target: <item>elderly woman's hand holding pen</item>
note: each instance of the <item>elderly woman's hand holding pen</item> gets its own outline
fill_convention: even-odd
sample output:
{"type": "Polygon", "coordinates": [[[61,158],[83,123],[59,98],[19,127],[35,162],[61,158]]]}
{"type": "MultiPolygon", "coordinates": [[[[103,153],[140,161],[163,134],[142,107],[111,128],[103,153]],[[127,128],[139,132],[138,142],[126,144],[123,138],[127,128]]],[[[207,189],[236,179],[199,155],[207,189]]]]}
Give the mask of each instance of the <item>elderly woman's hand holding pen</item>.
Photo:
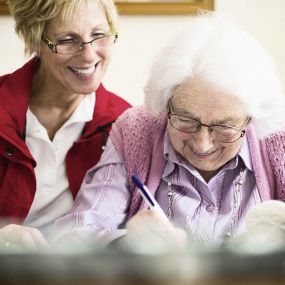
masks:
{"type": "Polygon", "coordinates": [[[151,250],[171,249],[172,248],[185,248],[187,244],[187,237],[186,232],[182,229],[174,227],[171,222],[165,220],[158,211],[148,210],[140,210],[127,224],[127,234],[124,239],[128,244],[137,247],[138,245],[142,245],[147,248],[151,247],[151,250]]]}
{"type": "Polygon", "coordinates": [[[186,232],[182,229],[174,227],[165,214],[147,187],[143,185],[137,176],[132,176],[132,180],[138,188],[139,192],[148,206],[148,210],[141,210],[134,216],[130,220],[126,225],[127,229],[127,234],[124,239],[129,245],[133,245],[135,246],[143,244],[145,246],[150,246],[153,248],[158,248],[158,250],[162,248],[168,247],[177,248],[184,248],[187,244],[187,237],[186,232]]]}

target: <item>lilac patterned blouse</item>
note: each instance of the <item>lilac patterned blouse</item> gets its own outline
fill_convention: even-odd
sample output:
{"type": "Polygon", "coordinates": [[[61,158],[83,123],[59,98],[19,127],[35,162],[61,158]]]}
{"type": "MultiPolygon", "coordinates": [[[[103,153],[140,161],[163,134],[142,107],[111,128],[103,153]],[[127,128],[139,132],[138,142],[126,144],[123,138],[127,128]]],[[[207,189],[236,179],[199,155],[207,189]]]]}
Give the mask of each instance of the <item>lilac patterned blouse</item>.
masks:
{"type": "MultiPolygon", "coordinates": [[[[156,196],[158,202],[166,214],[169,208],[169,203],[167,194],[169,181],[172,181],[173,200],[171,209],[173,214],[171,220],[175,226],[183,228],[194,238],[210,244],[220,244],[229,230],[230,225],[233,225],[232,237],[239,235],[244,231],[244,218],[249,208],[262,201],[257,190],[250,157],[248,145],[245,139],[238,155],[230,161],[207,183],[195,169],[187,164],[174,150],[166,133],[164,145],[164,154],[167,161],[156,196]],[[242,168],[245,168],[245,176],[240,191],[236,194],[236,184],[242,168]]],[[[128,185],[126,169],[110,138],[99,164],[90,169],[87,173],[71,213],[56,221],[56,232],[61,234],[56,236],[57,240],[64,236],[65,242],[78,243],[90,244],[97,243],[104,245],[125,234],[124,224],[131,196],[128,185]]]]}

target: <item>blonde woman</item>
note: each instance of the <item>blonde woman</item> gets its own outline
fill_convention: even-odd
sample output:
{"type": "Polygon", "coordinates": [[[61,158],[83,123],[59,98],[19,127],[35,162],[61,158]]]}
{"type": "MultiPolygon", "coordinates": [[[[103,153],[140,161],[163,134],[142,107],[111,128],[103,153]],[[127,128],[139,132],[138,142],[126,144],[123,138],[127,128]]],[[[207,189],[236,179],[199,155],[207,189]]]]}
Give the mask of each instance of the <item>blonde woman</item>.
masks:
{"type": "Polygon", "coordinates": [[[129,104],[104,88],[101,82],[109,63],[114,45],[117,39],[117,15],[113,0],[9,0],[8,4],[15,21],[15,30],[24,40],[26,54],[33,56],[24,66],[13,73],[0,77],[0,142],[1,148],[0,171],[0,215],[5,223],[18,222],[0,229],[0,239],[2,246],[8,247],[14,244],[30,248],[36,248],[47,243],[38,229],[48,237],[52,222],[68,212],[79,189],[85,172],[99,160],[111,125],[122,112],[129,107],[129,104]]]}

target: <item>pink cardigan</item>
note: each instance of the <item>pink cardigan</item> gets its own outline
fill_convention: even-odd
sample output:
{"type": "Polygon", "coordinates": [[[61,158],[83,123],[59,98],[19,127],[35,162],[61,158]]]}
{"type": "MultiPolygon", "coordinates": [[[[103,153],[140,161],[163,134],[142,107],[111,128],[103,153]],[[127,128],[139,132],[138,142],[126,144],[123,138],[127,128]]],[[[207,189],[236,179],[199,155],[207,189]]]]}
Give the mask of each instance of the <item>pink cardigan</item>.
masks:
{"type": "MultiPolygon", "coordinates": [[[[165,114],[155,115],[147,111],[143,106],[128,109],[123,115],[122,114],[113,126],[110,135],[117,150],[124,162],[128,174],[131,187],[133,194],[130,207],[129,217],[134,215],[138,211],[142,205],[142,199],[131,180],[130,177],[134,174],[138,175],[147,186],[153,194],[158,188],[165,164],[165,160],[163,154],[164,136],[166,131],[167,119],[165,114]]],[[[262,200],[274,199],[285,200],[285,133],[281,132],[269,136],[265,139],[259,140],[256,135],[254,128],[251,124],[246,132],[258,191],[262,200]]]]}

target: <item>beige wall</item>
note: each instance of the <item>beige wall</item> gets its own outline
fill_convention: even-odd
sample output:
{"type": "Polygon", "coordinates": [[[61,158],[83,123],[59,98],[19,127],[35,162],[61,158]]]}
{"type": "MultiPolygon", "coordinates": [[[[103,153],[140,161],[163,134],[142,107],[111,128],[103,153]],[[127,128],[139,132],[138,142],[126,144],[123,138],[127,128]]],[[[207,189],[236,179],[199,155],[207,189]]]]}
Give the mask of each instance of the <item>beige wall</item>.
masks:
{"type": "MultiPolygon", "coordinates": [[[[104,81],[107,88],[115,92],[125,98],[134,105],[143,103],[143,86],[146,79],[150,62],[154,55],[169,38],[183,28],[183,24],[188,21],[188,16],[121,16],[120,27],[120,37],[115,49],[112,62],[104,81]]],[[[261,42],[262,42],[272,55],[277,64],[284,87],[285,85],[285,18],[283,12],[285,9],[285,0],[215,0],[216,10],[228,13],[246,30],[250,32],[261,42]]],[[[0,75],[12,71],[21,65],[25,60],[23,53],[23,44],[16,36],[13,29],[13,22],[11,17],[0,17],[0,75]]]]}

